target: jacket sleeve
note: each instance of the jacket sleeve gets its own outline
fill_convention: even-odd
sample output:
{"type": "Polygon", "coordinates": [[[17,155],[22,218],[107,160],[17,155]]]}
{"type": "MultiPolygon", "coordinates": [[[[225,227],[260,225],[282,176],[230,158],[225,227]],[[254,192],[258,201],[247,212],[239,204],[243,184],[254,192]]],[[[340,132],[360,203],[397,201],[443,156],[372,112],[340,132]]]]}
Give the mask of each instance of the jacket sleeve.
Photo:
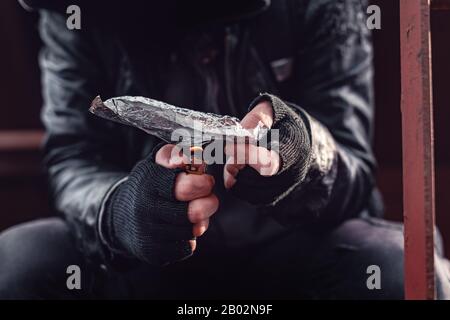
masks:
{"type": "Polygon", "coordinates": [[[306,10],[301,11],[303,16],[298,18],[297,32],[300,43],[297,54],[294,81],[296,88],[296,95],[288,98],[295,103],[283,102],[300,114],[305,122],[310,134],[311,150],[308,170],[302,182],[295,186],[275,206],[277,212],[285,212],[283,216],[292,222],[292,208],[300,208],[295,216],[333,224],[354,217],[368,207],[369,200],[374,189],[374,173],[376,165],[371,146],[374,114],[372,84],[372,50],[370,33],[366,26],[363,1],[357,0],[316,0],[307,2],[306,10]]]}
{"type": "Polygon", "coordinates": [[[39,28],[43,44],[43,48],[40,55],[40,63],[42,74],[44,108],[42,112],[42,118],[47,133],[44,147],[46,168],[47,168],[52,196],[56,210],[64,215],[74,233],[83,252],[89,259],[94,260],[104,257],[97,227],[98,213],[105,197],[114,185],[127,175],[125,163],[119,156],[124,148],[124,140],[117,127],[104,121],[98,120],[88,112],[91,100],[100,92],[104,92],[106,83],[102,78],[102,65],[92,48],[96,45],[91,35],[80,30],[67,30],[64,16],[54,12],[41,10],[39,28]]]}

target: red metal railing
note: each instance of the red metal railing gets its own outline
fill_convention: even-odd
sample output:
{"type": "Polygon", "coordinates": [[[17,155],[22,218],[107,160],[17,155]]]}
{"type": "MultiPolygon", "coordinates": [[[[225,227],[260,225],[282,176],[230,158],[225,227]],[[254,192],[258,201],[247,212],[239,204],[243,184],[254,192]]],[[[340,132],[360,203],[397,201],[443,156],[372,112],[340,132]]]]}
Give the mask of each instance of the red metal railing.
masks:
{"type": "Polygon", "coordinates": [[[402,97],[401,101],[403,148],[403,187],[405,255],[405,299],[435,299],[434,249],[435,203],[434,170],[433,100],[432,94],[430,10],[450,10],[450,0],[400,0],[401,59],[402,97]]]}

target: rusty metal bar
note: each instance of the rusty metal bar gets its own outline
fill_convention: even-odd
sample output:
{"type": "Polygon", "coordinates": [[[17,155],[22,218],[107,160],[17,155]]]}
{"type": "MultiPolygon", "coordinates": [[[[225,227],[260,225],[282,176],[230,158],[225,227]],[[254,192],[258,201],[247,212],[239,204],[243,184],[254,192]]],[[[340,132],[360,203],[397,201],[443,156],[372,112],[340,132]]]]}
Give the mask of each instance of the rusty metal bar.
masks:
{"type": "Polygon", "coordinates": [[[400,0],[401,60],[402,98],[401,102],[403,147],[403,186],[405,253],[405,299],[435,299],[434,261],[434,217],[435,209],[433,124],[432,80],[431,67],[430,7],[430,0],[400,0]]]}

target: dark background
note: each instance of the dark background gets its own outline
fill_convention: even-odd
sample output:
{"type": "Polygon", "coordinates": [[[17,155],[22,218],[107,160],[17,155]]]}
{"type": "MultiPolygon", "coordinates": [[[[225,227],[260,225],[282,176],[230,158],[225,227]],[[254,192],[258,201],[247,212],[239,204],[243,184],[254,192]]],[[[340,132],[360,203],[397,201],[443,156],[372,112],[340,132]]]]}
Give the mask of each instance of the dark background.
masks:
{"type": "MultiPolygon", "coordinates": [[[[0,230],[21,222],[51,214],[48,204],[47,188],[40,164],[39,146],[42,136],[42,127],[39,117],[41,101],[38,64],[37,57],[40,44],[36,28],[37,15],[23,10],[16,1],[0,1],[0,123],[0,230]]],[[[402,217],[402,188],[400,94],[399,14],[398,1],[392,0],[374,0],[373,3],[380,5],[382,12],[382,29],[374,31],[376,76],[375,81],[377,113],[375,147],[379,163],[378,181],[385,200],[387,218],[400,221],[402,217]]],[[[450,11],[432,13],[433,58],[436,154],[436,203],[437,223],[444,236],[447,256],[450,256],[450,219],[448,213],[450,206],[450,196],[446,196],[450,187],[450,137],[449,132],[450,120],[449,115],[450,91],[447,87],[450,73],[450,44],[448,40],[450,28],[450,11]]]]}

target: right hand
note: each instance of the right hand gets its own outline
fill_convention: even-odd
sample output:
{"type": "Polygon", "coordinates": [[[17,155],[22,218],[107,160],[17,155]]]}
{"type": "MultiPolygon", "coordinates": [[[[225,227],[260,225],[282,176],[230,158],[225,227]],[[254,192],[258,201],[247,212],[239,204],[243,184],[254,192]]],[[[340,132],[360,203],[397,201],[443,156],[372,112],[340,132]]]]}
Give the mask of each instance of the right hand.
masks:
{"type": "MultiPolygon", "coordinates": [[[[206,174],[199,175],[182,172],[177,175],[174,188],[174,195],[176,200],[180,201],[189,202],[187,213],[189,220],[193,225],[193,235],[197,237],[201,236],[208,229],[209,223],[209,218],[217,211],[219,204],[217,196],[212,193],[215,181],[213,176],[206,174]]],[[[167,144],[160,148],[156,154],[155,159],[156,163],[168,169],[183,168],[188,160],[185,156],[175,151],[175,145],[171,144],[167,144]]],[[[196,240],[190,240],[193,252],[196,247],[196,240]]]]}
{"type": "Polygon", "coordinates": [[[212,192],[214,184],[214,178],[206,174],[201,175],[187,174],[180,170],[188,160],[174,151],[175,145],[164,145],[159,150],[140,162],[134,167],[126,181],[121,184],[108,201],[106,224],[108,243],[113,249],[125,251],[139,259],[154,265],[163,265],[184,259],[190,256],[197,246],[195,238],[200,236],[207,230],[210,217],[217,211],[219,203],[217,198],[212,192]]]}

